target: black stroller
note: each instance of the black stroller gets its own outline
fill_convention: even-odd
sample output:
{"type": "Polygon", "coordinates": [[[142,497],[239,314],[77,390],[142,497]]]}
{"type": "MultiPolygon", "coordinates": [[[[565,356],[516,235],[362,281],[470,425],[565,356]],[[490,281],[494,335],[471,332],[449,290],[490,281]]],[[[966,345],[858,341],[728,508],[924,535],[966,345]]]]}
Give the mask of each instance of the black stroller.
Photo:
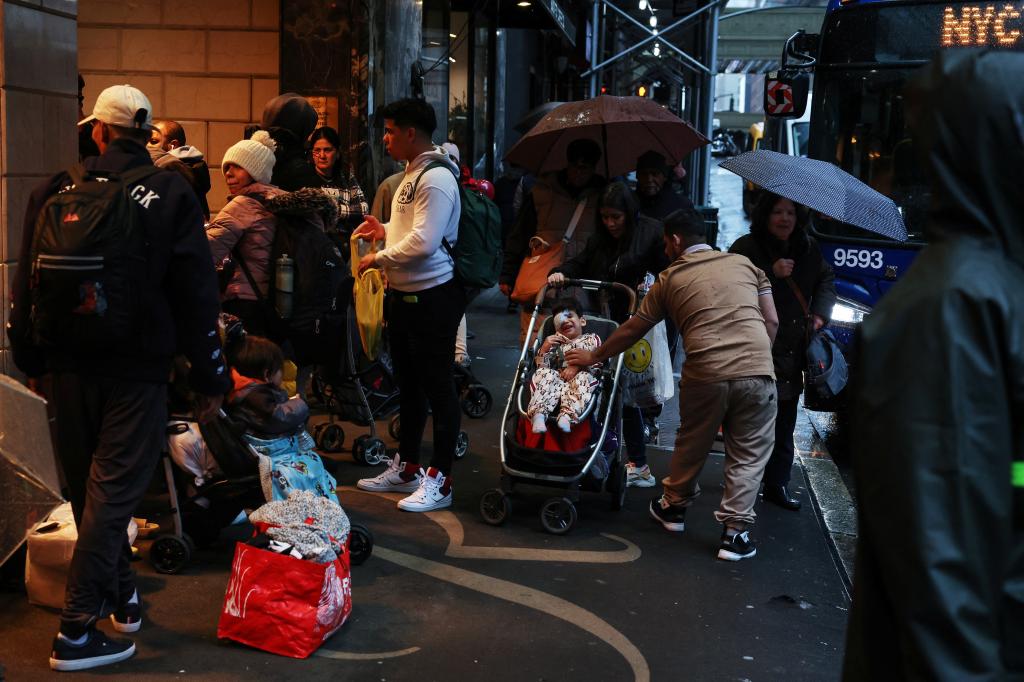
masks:
{"type": "MultiPolygon", "coordinates": [[[[480,499],[479,512],[484,521],[492,525],[503,525],[511,513],[511,495],[518,484],[560,489],[564,492],[548,498],[539,510],[543,529],[554,534],[566,534],[574,527],[578,517],[575,503],[579,502],[583,490],[609,494],[611,509],[618,510],[624,505],[626,490],[626,462],[623,452],[621,406],[618,388],[623,362],[622,353],[595,372],[600,383],[576,428],[590,428],[590,436],[583,446],[569,451],[529,447],[524,442],[535,356],[544,338],[554,332],[553,319],[548,318],[534,341],[530,342],[548,287],[546,284],[538,293],[503,417],[500,450],[502,470],[500,487],[486,491],[480,499]]],[[[618,283],[587,280],[566,280],[564,286],[581,288],[587,291],[608,291],[628,296],[630,316],[636,311],[636,294],[628,286],[618,283]]],[[[587,315],[587,330],[606,340],[619,325],[611,320],[587,315]]]]}
{"type": "MultiPolygon", "coordinates": [[[[341,350],[337,360],[319,368],[313,373],[312,384],[313,393],[328,410],[330,419],[317,425],[312,433],[318,448],[326,452],[341,452],[345,439],[345,432],[337,420],[347,421],[369,429],[369,433],[356,438],[352,446],[353,457],[358,463],[373,466],[386,460],[388,456],[384,441],[377,437],[376,420],[391,418],[388,425],[388,434],[397,441],[400,437],[401,421],[398,412],[400,406],[398,386],[385,338],[376,360],[370,360],[364,352],[359,335],[354,307],[350,303],[346,308],[345,332],[337,345],[341,350]]],[[[491,406],[491,394],[471,374],[459,384],[462,408],[468,416],[479,417],[485,415],[491,406]]],[[[459,431],[455,457],[463,458],[468,451],[469,441],[465,431],[459,431]]]]}
{"type": "MultiPolygon", "coordinates": [[[[206,546],[216,541],[222,529],[231,523],[243,510],[259,507],[267,501],[262,489],[259,472],[259,456],[244,438],[245,427],[221,410],[217,419],[198,427],[203,439],[219,470],[200,485],[196,485],[187,472],[175,465],[167,447],[163,455],[163,466],[174,530],[156,537],[150,548],[150,562],[159,573],[178,574],[189,562],[197,546],[206,546]],[[187,491],[187,495],[181,496],[178,491],[187,491]]],[[[372,553],[373,542],[372,533],[364,526],[352,523],[349,537],[352,565],[362,564],[372,553]]],[[[168,437],[181,434],[190,428],[191,417],[171,417],[168,427],[168,437]]]]}

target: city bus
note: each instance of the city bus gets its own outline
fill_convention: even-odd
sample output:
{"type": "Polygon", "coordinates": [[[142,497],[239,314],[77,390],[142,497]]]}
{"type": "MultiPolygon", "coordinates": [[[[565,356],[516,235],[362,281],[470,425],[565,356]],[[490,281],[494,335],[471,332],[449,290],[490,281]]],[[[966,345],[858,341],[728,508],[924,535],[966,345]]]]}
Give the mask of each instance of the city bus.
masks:
{"type": "MultiPolygon", "coordinates": [[[[799,73],[813,73],[808,157],[831,162],[895,201],[901,210],[909,237],[906,242],[898,242],[815,214],[810,228],[835,272],[839,299],[833,311],[832,331],[843,346],[849,348],[857,325],[908,269],[918,251],[927,243],[923,230],[930,196],[926,173],[907,125],[904,90],[909,78],[942,50],[976,47],[989,47],[1018,50],[1024,48],[1024,2],[926,2],[910,0],[830,0],[820,34],[813,36],[797,33],[786,42],[782,73],[793,76],[794,101],[806,100],[810,82],[799,73]]],[[[797,105],[786,117],[800,117],[797,105]]]]}

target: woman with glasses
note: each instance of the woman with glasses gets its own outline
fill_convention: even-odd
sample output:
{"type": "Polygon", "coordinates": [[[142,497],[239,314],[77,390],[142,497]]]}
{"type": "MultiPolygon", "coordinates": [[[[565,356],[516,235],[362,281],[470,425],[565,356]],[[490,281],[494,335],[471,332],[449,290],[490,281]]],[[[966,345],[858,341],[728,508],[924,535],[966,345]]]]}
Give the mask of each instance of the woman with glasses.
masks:
{"type": "Polygon", "coordinates": [[[369,208],[362,190],[354,176],[341,160],[339,135],[333,128],[324,126],[314,131],[310,138],[309,144],[311,162],[322,187],[338,201],[339,217],[337,227],[339,231],[347,236],[363,221],[365,214],[369,213],[369,208]]]}

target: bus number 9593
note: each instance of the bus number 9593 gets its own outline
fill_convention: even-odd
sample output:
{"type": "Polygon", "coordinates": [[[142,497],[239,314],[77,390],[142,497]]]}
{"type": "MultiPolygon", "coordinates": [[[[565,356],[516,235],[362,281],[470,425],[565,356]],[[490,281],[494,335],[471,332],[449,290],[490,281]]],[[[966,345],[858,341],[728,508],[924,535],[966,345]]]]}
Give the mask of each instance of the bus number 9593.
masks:
{"type": "Polygon", "coordinates": [[[865,269],[882,269],[884,264],[883,261],[883,252],[876,250],[857,249],[851,248],[849,249],[839,248],[834,251],[833,260],[835,266],[840,267],[853,267],[865,269]]]}

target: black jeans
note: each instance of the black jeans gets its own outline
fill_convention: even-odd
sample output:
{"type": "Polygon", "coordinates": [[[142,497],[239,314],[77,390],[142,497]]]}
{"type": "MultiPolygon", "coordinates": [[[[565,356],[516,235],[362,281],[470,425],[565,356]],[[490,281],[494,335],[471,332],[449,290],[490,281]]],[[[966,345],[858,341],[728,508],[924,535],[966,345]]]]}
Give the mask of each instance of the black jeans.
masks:
{"type": "Polygon", "coordinates": [[[135,590],[134,574],[130,566],[131,550],[126,533],[129,522],[148,487],[163,447],[166,426],[167,388],[165,384],[138,382],[70,373],[54,374],[52,393],[58,458],[63,466],[78,533],[69,571],[60,630],[72,639],[81,636],[100,618],[104,618],[129,600],[135,590]]]}
{"type": "Polygon", "coordinates": [[[640,408],[628,406],[622,406],[623,426],[623,441],[626,447],[627,459],[641,469],[647,463],[646,450],[646,445],[644,437],[644,429],[643,414],[640,408]]]}
{"type": "Polygon", "coordinates": [[[798,411],[799,395],[795,399],[778,399],[778,410],[775,425],[775,444],[769,460],[766,465],[763,481],[765,486],[789,485],[794,455],[794,446],[793,437],[798,411]]]}
{"type": "Polygon", "coordinates": [[[403,462],[419,463],[422,440],[429,408],[433,415],[433,453],[430,465],[448,476],[451,471],[460,424],[460,413],[453,372],[455,339],[459,323],[466,309],[466,295],[460,284],[451,281],[423,291],[413,292],[389,291],[388,328],[390,347],[400,392],[400,405],[402,425],[399,452],[403,462]]]}

